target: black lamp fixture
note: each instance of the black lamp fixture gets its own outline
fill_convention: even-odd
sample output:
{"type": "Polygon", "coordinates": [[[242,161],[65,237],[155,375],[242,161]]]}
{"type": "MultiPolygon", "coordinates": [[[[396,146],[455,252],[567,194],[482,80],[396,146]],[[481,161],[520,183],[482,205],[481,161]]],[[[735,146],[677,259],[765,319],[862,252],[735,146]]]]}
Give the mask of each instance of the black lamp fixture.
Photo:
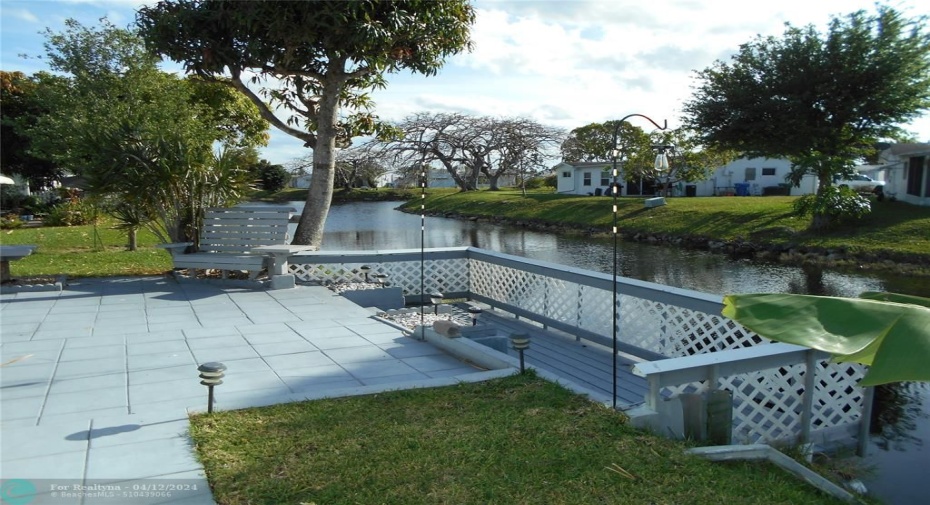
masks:
{"type": "Polygon", "coordinates": [[[434,305],[434,315],[438,315],[439,304],[441,304],[444,295],[440,292],[436,291],[429,294],[431,303],[434,305]]]}
{"type": "MultiPolygon", "coordinates": [[[[626,120],[633,117],[639,117],[647,120],[660,130],[667,130],[667,120],[663,121],[663,125],[659,126],[654,120],[642,114],[634,113],[623,117],[618,121],[613,134],[611,152],[613,165],[611,190],[613,205],[613,258],[612,281],[613,305],[613,350],[612,354],[613,360],[612,375],[612,404],[613,408],[617,409],[617,367],[619,320],[619,311],[617,286],[618,276],[618,200],[620,188],[619,182],[618,161],[624,154],[618,143],[620,130],[626,120]]],[[[656,163],[659,164],[658,157],[656,163]]]]}
{"type": "Polygon", "coordinates": [[[201,380],[201,384],[208,387],[208,413],[213,413],[214,395],[214,387],[223,384],[224,372],[227,368],[223,363],[217,362],[210,362],[199,365],[198,369],[201,380]]]}
{"type": "Polygon", "coordinates": [[[364,265],[359,268],[362,272],[364,276],[364,280],[366,283],[369,282],[369,273],[371,269],[371,267],[367,265],[364,265]]]}
{"type": "Polygon", "coordinates": [[[519,354],[520,372],[521,374],[525,373],[525,367],[524,352],[529,348],[530,342],[528,335],[524,334],[512,334],[510,338],[512,349],[516,350],[519,354]]]}
{"type": "Polygon", "coordinates": [[[483,312],[481,308],[474,306],[469,306],[467,310],[472,320],[472,326],[477,326],[477,321],[482,312],[483,312]]]}

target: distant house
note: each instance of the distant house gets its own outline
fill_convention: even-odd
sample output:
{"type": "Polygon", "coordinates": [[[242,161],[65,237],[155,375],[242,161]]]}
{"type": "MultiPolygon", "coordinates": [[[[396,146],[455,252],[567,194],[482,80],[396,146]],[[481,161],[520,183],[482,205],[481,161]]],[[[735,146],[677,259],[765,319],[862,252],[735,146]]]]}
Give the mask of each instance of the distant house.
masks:
{"type": "Polygon", "coordinates": [[[791,171],[792,165],[787,159],[777,158],[739,158],[715,170],[712,176],[708,180],[689,183],[697,186],[697,196],[719,196],[735,194],[738,184],[744,184],[750,195],[776,194],[787,191],[789,195],[797,196],[816,193],[818,186],[817,178],[811,174],[803,177],[799,186],[789,185],[786,178],[791,171]]]}
{"type": "Polygon", "coordinates": [[[879,156],[879,165],[868,166],[867,170],[859,170],[863,173],[876,179],[885,181],[884,191],[886,195],[893,197],[900,201],[923,206],[930,206],[930,147],[929,143],[906,143],[893,145],[881,152],[879,156]]]}
{"type": "MultiPolygon", "coordinates": [[[[779,184],[786,184],[786,177],[791,168],[790,161],[782,159],[756,158],[740,158],[724,166],[717,168],[709,179],[702,181],[684,181],[673,186],[673,194],[677,196],[689,195],[700,196],[719,196],[736,194],[738,185],[744,185],[749,195],[761,195],[767,192],[765,188],[779,188],[779,184]]],[[[557,192],[566,194],[593,195],[609,194],[613,162],[578,162],[574,163],[562,162],[554,167],[553,171],[557,179],[557,192]]],[[[656,194],[656,181],[649,179],[626,181],[620,166],[621,196],[647,196],[656,194]]],[[[793,195],[816,193],[817,181],[814,176],[806,176],[799,187],[791,187],[788,191],[793,195]]]]}
{"type": "Polygon", "coordinates": [[[310,188],[311,174],[306,174],[302,175],[293,175],[289,183],[289,187],[293,188],[304,189],[310,188]]]}
{"type": "MultiPolygon", "coordinates": [[[[561,162],[552,169],[557,181],[556,187],[557,193],[584,195],[609,195],[613,166],[612,162],[561,162]]],[[[621,189],[620,196],[654,195],[656,191],[655,181],[647,178],[630,182],[625,180],[622,166],[618,166],[621,189]]]]}

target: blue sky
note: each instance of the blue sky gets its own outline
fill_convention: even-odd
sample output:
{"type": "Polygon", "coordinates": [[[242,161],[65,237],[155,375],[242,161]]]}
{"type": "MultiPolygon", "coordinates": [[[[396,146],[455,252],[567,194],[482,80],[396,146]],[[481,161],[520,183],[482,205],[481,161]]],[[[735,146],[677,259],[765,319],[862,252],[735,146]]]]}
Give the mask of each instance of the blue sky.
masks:
{"type": "MultiPolygon", "coordinates": [[[[726,59],[757,34],[782,35],[785,24],[825,26],[831,16],[874,7],[874,0],[837,0],[762,2],[727,0],[654,0],[650,2],[623,0],[479,0],[474,3],[479,12],[473,29],[474,51],[451,58],[437,76],[427,78],[406,74],[390,75],[387,89],[373,92],[378,116],[395,121],[415,112],[460,112],[469,114],[530,117],[542,123],[569,129],[638,112],[660,121],[667,118],[670,127],[678,126],[682,103],[690,97],[693,71],[705,68],[718,59],[726,59]]],[[[150,2],[141,0],[0,0],[0,68],[7,71],[19,70],[29,74],[47,68],[41,59],[22,59],[19,54],[44,55],[42,30],[59,31],[68,17],[92,26],[104,15],[118,27],[132,24],[137,7],[150,2]]],[[[272,129],[271,141],[261,154],[274,163],[285,163],[309,152],[302,143],[272,129]]],[[[920,139],[930,142],[930,117],[924,116],[907,127],[920,139]]],[[[889,2],[912,17],[926,12],[916,0],[889,2]]]]}

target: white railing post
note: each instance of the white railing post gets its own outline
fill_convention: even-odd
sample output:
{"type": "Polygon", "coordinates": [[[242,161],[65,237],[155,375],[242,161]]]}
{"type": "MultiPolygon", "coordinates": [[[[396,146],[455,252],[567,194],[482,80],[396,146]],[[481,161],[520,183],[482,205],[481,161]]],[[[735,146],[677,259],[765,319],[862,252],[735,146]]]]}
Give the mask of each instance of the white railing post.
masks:
{"type": "Polygon", "coordinates": [[[654,411],[657,411],[657,407],[660,393],[660,374],[649,375],[647,379],[649,390],[647,394],[646,403],[648,407],[654,411]]]}
{"type": "Polygon", "coordinates": [[[860,418],[858,434],[857,452],[857,456],[862,457],[867,456],[868,450],[870,431],[871,420],[874,397],[874,387],[863,387],[863,403],[860,418]]]}
{"type": "Polygon", "coordinates": [[[800,440],[801,444],[805,445],[810,443],[811,426],[813,421],[813,414],[812,410],[815,390],[817,366],[816,351],[810,348],[805,354],[804,392],[802,397],[801,426],[800,440]]]}

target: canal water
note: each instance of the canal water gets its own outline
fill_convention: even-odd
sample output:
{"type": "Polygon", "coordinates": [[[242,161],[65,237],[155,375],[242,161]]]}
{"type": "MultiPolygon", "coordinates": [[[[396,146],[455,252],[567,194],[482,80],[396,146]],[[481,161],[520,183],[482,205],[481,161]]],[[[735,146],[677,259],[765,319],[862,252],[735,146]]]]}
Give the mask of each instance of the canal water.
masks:
{"type": "MultiPolygon", "coordinates": [[[[856,297],[864,291],[886,291],[930,297],[930,284],[928,280],[885,273],[835,272],[820,269],[760,263],[707,252],[620,241],[618,253],[618,272],[621,276],[715,294],[758,292],[774,292],[856,297]]],[[[877,393],[876,409],[879,416],[864,465],[875,469],[862,479],[873,494],[888,504],[928,503],[930,495],[930,388],[926,384],[905,384],[877,393]]],[[[563,236],[513,227],[441,218],[427,217],[425,221],[425,247],[473,246],[504,253],[611,274],[613,266],[613,240],[563,236]]],[[[323,250],[411,249],[421,247],[421,216],[396,211],[397,202],[343,204],[332,207],[324,232],[323,250]]],[[[300,211],[304,202],[292,202],[300,211]]]]}

